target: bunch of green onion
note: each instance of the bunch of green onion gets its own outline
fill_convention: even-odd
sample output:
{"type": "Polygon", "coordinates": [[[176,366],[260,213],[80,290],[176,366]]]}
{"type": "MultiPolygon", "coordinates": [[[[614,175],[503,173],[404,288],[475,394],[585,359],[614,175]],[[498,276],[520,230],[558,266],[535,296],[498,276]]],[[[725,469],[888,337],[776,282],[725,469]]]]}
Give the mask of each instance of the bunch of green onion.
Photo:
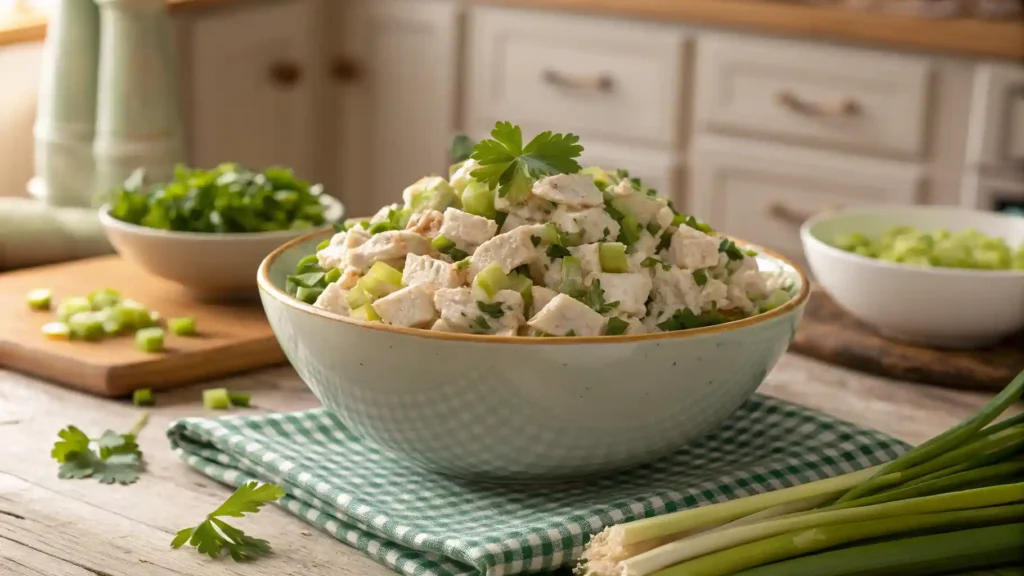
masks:
{"type": "Polygon", "coordinates": [[[968,419],[889,463],[832,478],[698,508],[612,526],[594,537],[583,553],[581,572],[587,576],[715,576],[719,575],[770,576],[915,575],[988,568],[1024,566],[1024,413],[991,423],[1023,395],[1024,375],[1022,371],[1003,391],[968,419]]]}

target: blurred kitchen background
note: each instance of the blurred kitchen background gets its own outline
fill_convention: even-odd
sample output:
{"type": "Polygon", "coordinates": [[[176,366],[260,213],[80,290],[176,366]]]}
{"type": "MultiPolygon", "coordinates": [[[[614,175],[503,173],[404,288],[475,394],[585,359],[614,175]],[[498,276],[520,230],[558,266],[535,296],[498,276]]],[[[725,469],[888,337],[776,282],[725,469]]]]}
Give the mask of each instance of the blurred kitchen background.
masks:
{"type": "MultiPolygon", "coordinates": [[[[956,204],[998,211],[1024,207],[1024,25],[1021,0],[847,0],[800,2],[744,0],[170,0],[179,64],[180,103],[188,162],[203,167],[231,160],[252,166],[285,165],[345,201],[350,216],[366,215],[399,198],[402,188],[427,172],[446,173],[450,140],[459,131],[480,139],[498,119],[516,121],[529,135],[546,129],[580,134],[588,163],[625,168],[719,229],[803,260],[797,231],[801,221],[814,212],[853,203],[956,204]]],[[[33,172],[33,128],[48,2],[0,0],[0,196],[24,196],[33,172]]]]}

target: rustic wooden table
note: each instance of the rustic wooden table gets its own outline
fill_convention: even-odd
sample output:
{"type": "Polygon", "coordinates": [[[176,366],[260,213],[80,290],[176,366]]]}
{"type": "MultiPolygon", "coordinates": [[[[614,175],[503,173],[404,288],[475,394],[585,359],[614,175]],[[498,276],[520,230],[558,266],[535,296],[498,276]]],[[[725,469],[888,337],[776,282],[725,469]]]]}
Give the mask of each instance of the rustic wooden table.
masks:
{"type": "MultiPolygon", "coordinates": [[[[177,530],[198,523],[204,514],[217,506],[232,491],[191,470],[171,453],[164,432],[170,422],[181,417],[203,415],[199,390],[212,384],[162,393],[139,440],[148,462],[148,472],[134,486],[107,486],[91,480],[59,480],[49,452],[59,430],[70,423],[89,431],[129,429],[140,411],[128,402],[105,400],[69,390],[16,373],[0,370],[0,576],[151,576],[178,575],[373,576],[390,571],[274,506],[251,518],[240,521],[248,532],[271,541],[276,552],[272,557],[247,565],[211,560],[189,550],[172,551],[168,545],[177,530]]],[[[790,354],[780,363],[760,390],[878,430],[916,444],[955,424],[987,400],[987,395],[916,385],[861,374],[790,354]]],[[[291,411],[314,407],[318,403],[290,368],[283,367],[224,380],[217,384],[252,393],[258,410],[291,411]]]]}

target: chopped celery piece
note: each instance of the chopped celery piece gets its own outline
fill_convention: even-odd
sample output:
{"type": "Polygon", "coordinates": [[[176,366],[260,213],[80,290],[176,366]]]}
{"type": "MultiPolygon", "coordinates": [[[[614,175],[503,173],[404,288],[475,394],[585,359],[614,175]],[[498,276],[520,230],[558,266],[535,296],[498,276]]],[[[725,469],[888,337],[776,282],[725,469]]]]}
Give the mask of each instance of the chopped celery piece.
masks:
{"type": "Polygon", "coordinates": [[[71,336],[71,330],[67,323],[61,322],[51,322],[42,326],[41,330],[43,334],[47,339],[56,340],[68,340],[71,336]]]}
{"type": "Polygon", "coordinates": [[[225,410],[229,409],[231,405],[229,391],[225,388],[216,388],[214,389],[208,389],[203,391],[203,404],[206,409],[217,410],[225,410]]]}
{"type": "Polygon", "coordinates": [[[314,304],[324,289],[322,288],[308,288],[301,286],[299,286],[296,292],[296,298],[299,300],[308,304],[314,304]]]}
{"type": "Polygon", "coordinates": [[[532,290],[533,282],[531,278],[518,274],[514,274],[509,277],[509,284],[508,289],[514,290],[520,293],[523,299],[525,311],[529,311],[532,305],[532,290]]]}
{"type": "Polygon", "coordinates": [[[371,235],[375,235],[384,232],[390,231],[399,230],[400,228],[390,222],[378,222],[370,226],[369,231],[371,235]]]}
{"type": "Polygon", "coordinates": [[[299,287],[313,288],[321,286],[325,276],[325,272],[317,271],[292,276],[288,276],[288,279],[295,283],[299,287]]]}
{"type": "Polygon", "coordinates": [[[430,210],[444,211],[447,207],[455,205],[458,199],[456,192],[444,178],[437,176],[427,176],[415,182],[403,191],[403,198],[405,202],[405,207],[409,209],[409,213],[430,210]]]}
{"type": "Polygon", "coordinates": [[[439,235],[432,240],[431,244],[434,249],[443,254],[450,252],[455,247],[455,243],[443,235],[439,235]]]}
{"type": "Polygon", "coordinates": [[[139,389],[134,390],[132,398],[133,404],[136,406],[151,406],[155,404],[155,400],[152,392],[153,391],[147,388],[139,389]]]}
{"type": "Polygon", "coordinates": [[[327,284],[336,282],[340,279],[342,274],[340,269],[334,268],[329,271],[325,274],[324,279],[327,284]]]}
{"type": "Polygon", "coordinates": [[[558,291],[564,294],[575,297],[584,291],[583,281],[582,264],[580,258],[573,256],[567,256],[562,259],[562,278],[558,291]]]}
{"type": "Polygon", "coordinates": [[[463,210],[469,213],[488,218],[492,220],[496,218],[496,212],[494,200],[494,193],[489,186],[474,180],[470,182],[465,188],[462,195],[462,200],[463,210]]]}
{"type": "Polygon", "coordinates": [[[477,274],[473,281],[474,287],[478,287],[490,298],[494,297],[498,291],[509,288],[509,278],[498,263],[492,263],[477,274]]]}
{"type": "Polygon", "coordinates": [[[144,352],[150,353],[161,352],[164,348],[164,329],[157,327],[148,327],[136,331],[135,336],[135,344],[138,349],[144,352]]]}
{"type": "Polygon", "coordinates": [[[112,336],[117,335],[134,328],[135,317],[133,312],[118,305],[103,310],[98,313],[100,316],[105,333],[112,336]]]}
{"type": "Polygon", "coordinates": [[[612,273],[624,273],[628,272],[628,263],[626,255],[626,245],[618,243],[601,243],[598,248],[599,252],[599,260],[603,272],[612,273]]]}
{"type": "Polygon", "coordinates": [[[90,341],[97,341],[102,339],[106,336],[106,332],[103,327],[102,316],[97,313],[91,312],[80,312],[72,316],[68,321],[68,325],[74,338],[90,341]]]}
{"type": "Polygon", "coordinates": [[[772,310],[781,306],[790,300],[791,296],[789,292],[779,289],[773,292],[770,296],[759,304],[759,309],[762,313],[772,310]]]}
{"type": "Polygon", "coordinates": [[[327,238],[322,241],[317,245],[316,249],[318,252],[328,247],[330,244],[331,239],[327,238]]]}
{"type": "Polygon", "coordinates": [[[230,392],[229,390],[228,395],[230,403],[234,406],[243,407],[249,407],[251,402],[251,394],[247,393],[237,392],[230,392]]]}
{"type": "Polygon", "coordinates": [[[370,269],[357,283],[357,286],[363,290],[369,295],[375,298],[380,298],[385,296],[402,288],[402,273],[394,268],[383,262],[377,262],[370,269]]]}
{"type": "Polygon", "coordinates": [[[366,304],[362,306],[351,310],[350,317],[366,321],[380,321],[381,317],[376,313],[371,304],[366,304]]]}
{"type": "Polygon", "coordinates": [[[296,269],[296,275],[305,274],[311,272],[317,272],[321,271],[317,257],[315,254],[309,254],[298,262],[296,269]]]}
{"type": "Polygon", "coordinates": [[[131,317],[131,323],[126,322],[124,323],[134,329],[138,329],[148,327],[155,324],[153,317],[148,309],[141,304],[133,300],[124,299],[118,307],[126,313],[126,318],[131,317]]]}
{"type": "Polygon", "coordinates": [[[643,227],[632,214],[626,214],[620,223],[620,231],[618,239],[620,243],[631,246],[637,242],[641,237],[643,227]]]}
{"type": "Polygon", "coordinates": [[[168,320],[168,328],[173,334],[181,336],[190,336],[196,334],[196,320],[192,317],[182,317],[178,318],[172,318],[168,320]]]}
{"type": "Polygon", "coordinates": [[[51,308],[52,298],[52,291],[48,289],[33,289],[27,295],[27,302],[30,309],[35,310],[48,310],[51,308]]]}
{"type": "Polygon", "coordinates": [[[612,175],[601,167],[591,166],[580,169],[580,174],[585,174],[591,176],[596,186],[602,191],[608,188],[612,183],[612,175]]]}
{"type": "Polygon", "coordinates": [[[373,298],[361,287],[358,284],[346,294],[346,301],[350,309],[355,309],[368,304],[373,301],[373,298]]]}
{"type": "Polygon", "coordinates": [[[94,291],[87,296],[92,310],[102,310],[117,305],[121,300],[121,294],[116,290],[109,288],[105,288],[94,291]]]}
{"type": "Polygon", "coordinates": [[[73,315],[83,312],[87,312],[91,310],[91,306],[87,298],[79,297],[73,297],[62,300],[58,306],[57,311],[58,319],[63,322],[68,322],[73,315]]]}

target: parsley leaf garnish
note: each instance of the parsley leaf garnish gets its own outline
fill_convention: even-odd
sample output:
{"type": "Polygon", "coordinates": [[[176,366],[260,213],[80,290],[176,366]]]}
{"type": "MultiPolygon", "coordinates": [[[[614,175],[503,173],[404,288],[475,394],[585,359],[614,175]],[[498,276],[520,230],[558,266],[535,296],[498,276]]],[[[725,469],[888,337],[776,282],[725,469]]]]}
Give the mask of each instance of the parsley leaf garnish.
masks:
{"type": "Polygon", "coordinates": [[[477,316],[473,322],[473,326],[478,329],[485,331],[490,329],[491,327],[484,316],[477,316]]]}
{"type": "Polygon", "coordinates": [[[563,258],[567,256],[571,256],[571,252],[563,246],[556,244],[550,244],[546,250],[546,254],[551,260],[559,259],[563,258]]]}
{"type": "Polygon", "coordinates": [[[723,239],[719,247],[719,251],[725,253],[730,260],[743,260],[745,255],[742,250],[738,248],[732,240],[727,239],[723,239]]]}
{"type": "Polygon", "coordinates": [[[718,310],[714,303],[711,309],[707,312],[698,315],[687,308],[678,309],[671,317],[657,324],[658,328],[664,331],[673,331],[689,329],[714,325],[724,323],[730,320],[718,310]]]}
{"type": "Polygon", "coordinates": [[[662,235],[658,244],[655,249],[655,253],[658,253],[664,250],[667,250],[671,245],[673,235],[667,232],[662,235]]]}
{"type": "Polygon", "coordinates": [[[647,268],[651,268],[663,263],[658,259],[650,256],[646,258],[641,262],[641,267],[647,268]]]}
{"type": "Polygon", "coordinates": [[[540,133],[523,147],[521,128],[508,122],[497,122],[491,133],[492,138],[475,144],[471,157],[481,166],[470,174],[473,178],[493,188],[498,188],[498,196],[515,203],[522,201],[530,194],[533,179],[560,173],[577,173],[581,168],[576,160],[584,149],[578,144],[579,138],[573,134],[554,134],[549,131],[540,133]]]}
{"type": "Polygon", "coordinates": [[[136,482],[143,467],[143,455],[135,439],[148,420],[148,414],[144,414],[128,433],[120,434],[108,429],[97,439],[91,439],[77,427],[71,425],[57,433],[60,439],[55,443],[50,454],[59,464],[58,477],[64,479],[80,479],[94,477],[100,482],[106,484],[128,484],[136,482]],[[98,451],[91,448],[94,443],[98,451]]]}
{"type": "Polygon", "coordinates": [[[205,520],[195,527],[183,529],[177,533],[171,544],[171,548],[178,549],[186,544],[196,547],[199,552],[218,559],[226,552],[237,562],[245,562],[271,553],[270,543],[265,540],[249,537],[242,531],[219,519],[226,516],[242,518],[246,513],[256,513],[263,505],[281,499],[286,494],[281,487],[273,484],[260,484],[256,482],[248,482],[239,487],[230,497],[215,510],[206,516],[205,520]]]}
{"type": "Polygon", "coordinates": [[[541,243],[541,239],[540,237],[535,235],[531,235],[530,239],[533,246],[536,247],[541,243]]]}
{"type": "Polygon", "coordinates": [[[707,276],[706,271],[702,269],[699,269],[692,272],[693,278],[697,285],[702,287],[706,285],[708,279],[707,276]]]}
{"type": "Polygon", "coordinates": [[[597,312],[603,314],[608,312],[620,304],[618,301],[610,302],[605,302],[605,295],[599,280],[594,280],[591,284],[589,289],[581,296],[577,299],[590,307],[597,312]]]}
{"type": "Polygon", "coordinates": [[[628,322],[617,317],[609,318],[605,334],[611,336],[625,334],[629,326],[628,322]]]}
{"type": "MultiPolygon", "coordinates": [[[[500,318],[504,315],[504,311],[501,306],[501,302],[486,303],[478,300],[476,303],[479,310],[492,318],[500,318]]],[[[489,324],[485,329],[490,327],[489,324]]]]}

